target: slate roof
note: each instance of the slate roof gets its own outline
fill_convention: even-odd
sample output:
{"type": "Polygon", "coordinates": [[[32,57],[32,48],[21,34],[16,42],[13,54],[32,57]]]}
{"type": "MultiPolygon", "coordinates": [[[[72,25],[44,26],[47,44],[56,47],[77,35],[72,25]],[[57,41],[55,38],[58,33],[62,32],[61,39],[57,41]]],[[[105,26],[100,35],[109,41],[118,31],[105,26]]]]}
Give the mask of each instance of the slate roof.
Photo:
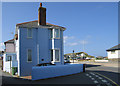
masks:
{"type": "Polygon", "coordinates": [[[117,45],[105,51],[107,51],[118,50],[120,50],[120,44],[117,45]]]}
{"type": "MultiPolygon", "coordinates": [[[[32,21],[20,23],[16,24],[16,26],[23,27],[32,28],[30,27],[35,28],[39,27],[38,22],[38,20],[34,20],[36,21],[32,21]]],[[[54,27],[59,27],[63,29],[64,30],[67,28],[60,26],[48,23],[45,24],[47,25],[42,26],[44,25],[40,25],[40,26],[48,28],[53,26],[54,27]]]]}
{"type": "Polygon", "coordinates": [[[9,40],[5,42],[4,43],[4,44],[9,43],[14,43],[14,39],[10,39],[12,40],[9,40]]]}

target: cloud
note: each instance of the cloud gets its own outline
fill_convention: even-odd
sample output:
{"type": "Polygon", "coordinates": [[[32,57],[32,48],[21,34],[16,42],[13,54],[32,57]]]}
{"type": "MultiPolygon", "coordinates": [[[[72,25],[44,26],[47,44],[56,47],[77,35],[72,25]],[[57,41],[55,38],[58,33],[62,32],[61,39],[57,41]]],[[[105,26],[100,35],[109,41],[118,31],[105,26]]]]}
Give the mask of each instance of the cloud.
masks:
{"type": "Polygon", "coordinates": [[[76,38],[73,36],[64,36],[63,39],[64,39],[64,43],[66,43],[66,41],[76,38]]]}
{"type": "Polygon", "coordinates": [[[88,39],[91,38],[91,35],[89,35],[85,36],[86,39],[85,40],[81,40],[73,36],[64,36],[63,39],[64,37],[64,42],[65,46],[75,46],[79,45],[88,44],[88,42],[89,44],[88,39]]]}
{"type": "Polygon", "coordinates": [[[71,46],[75,46],[79,44],[76,42],[72,42],[74,43],[69,43],[66,45],[71,46]]]}
{"type": "Polygon", "coordinates": [[[84,40],[79,41],[80,44],[88,44],[88,41],[84,40]]]}

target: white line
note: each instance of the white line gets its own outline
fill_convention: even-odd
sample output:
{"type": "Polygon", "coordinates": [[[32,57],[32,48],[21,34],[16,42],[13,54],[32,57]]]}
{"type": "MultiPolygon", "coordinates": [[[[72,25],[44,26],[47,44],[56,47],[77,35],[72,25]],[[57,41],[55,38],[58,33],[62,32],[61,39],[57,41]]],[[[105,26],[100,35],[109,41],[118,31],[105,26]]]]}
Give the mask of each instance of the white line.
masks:
{"type": "Polygon", "coordinates": [[[98,77],[100,76],[96,75],[94,76],[98,77]]]}
{"type": "Polygon", "coordinates": [[[98,83],[98,81],[93,81],[94,83],[98,83]]]}
{"type": "Polygon", "coordinates": [[[92,78],[90,79],[94,80],[96,79],[92,78]]]}
{"type": "Polygon", "coordinates": [[[103,78],[99,77],[97,78],[101,79],[103,78]]]}
{"type": "Polygon", "coordinates": [[[107,80],[102,80],[102,82],[107,82],[107,80]]]}
{"type": "Polygon", "coordinates": [[[89,74],[86,74],[86,76],[89,76],[89,74]]]}
{"type": "Polygon", "coordinates": [[[93,76],[88,76],[91,78],[93,76]]]}

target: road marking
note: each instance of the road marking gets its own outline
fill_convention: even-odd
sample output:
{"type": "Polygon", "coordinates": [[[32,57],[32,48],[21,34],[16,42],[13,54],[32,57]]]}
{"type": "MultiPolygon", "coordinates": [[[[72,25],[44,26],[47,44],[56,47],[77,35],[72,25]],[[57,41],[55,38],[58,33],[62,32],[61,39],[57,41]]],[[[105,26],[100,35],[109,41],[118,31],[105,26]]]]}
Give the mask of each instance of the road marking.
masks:
{"type": "Polygon", "coordinates": [[[91,78],[93,76],[88,76],[91,78]]]}
{"type": "Polygon", "coordinates": [[[97,83],[99,82],[95,80],[95,81],[92,82],[97,83]]]}
{"type": "Polygon", "coordinates": [[[94,80],[96,79],[92,78],[90,79],[94,80]]]}
{"type": "Polygon", "coordinates": [[[97,77],[100,79],[102,79],[102,77],[97,77]]]}
{"type": "Polygon", "coordinates": [[[97,73],[95,73],[107,79],[113,83],[117,86],[120,86],[118,84],[109,78],[101,74],[97,73]]]}
{"type": "Polygon", "coordinates": [[[102,80],[102,82],[107,82],[107,80],[102,80]]]}
{"type": "Polygon", "coordinates": [[[90,72],[90,74],[95,75],[94,73],[90,72]]]}
{"type": "Polygon", "coordinates": [[[86,74],[86,76],[89,76],[89,74],[86,74]]]}
{"type": "Polygon", "coordinates": [[[94,76],[98,77],[100,76],[96,75],[94,76]]]}

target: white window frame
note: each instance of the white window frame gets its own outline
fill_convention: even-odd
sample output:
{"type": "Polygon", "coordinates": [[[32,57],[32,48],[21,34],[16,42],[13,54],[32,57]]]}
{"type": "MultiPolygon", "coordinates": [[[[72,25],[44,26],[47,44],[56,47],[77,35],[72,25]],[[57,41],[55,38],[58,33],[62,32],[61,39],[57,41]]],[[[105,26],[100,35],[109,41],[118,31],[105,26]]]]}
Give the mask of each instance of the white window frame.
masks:
{"type": "Polygon", "coordinates": [[[56,29],[54,28],[52,28],[52,38],[51,35],[51,29],[50,32],[50,39],[60,39],[60,29],[57,29],[58,30],[59,34],[59,37],[55,37],[55,31],[56,29]]]}
{"type": "Polygon", "coordinates": [[[27,34],[27,38],[32,38],[33,34],[32,36],[32,30],[33,32],[32,28],[27,28],[27,34]],[[31,29],[31,37],[28,36],[28,32],[29,30],[28,29],[31,29]]]}
{"type": "Polygon", "coordinates": [[[56,28],[55,30],[54,28],[54,38],[56,39],[60,39],[60,29],[57,29],[58,30],[59,34],[59,37],[55,37],[55,32],[56,28]]]}
{"type": "Polygon", "coordinates": [[[60,49],[53,49],[53,54],[54,52],[53,57],[53,61],[56,62],[60,62],[60,49]],[[56,61],[55,58],[56,58],[55,54],[55,50],[59,50],[59,61],[56,61]]]}
{"type": "Polygon", "coordinates": [[[27,62],[32,62],[32,49],[27,49],[27,62]],[[31,61],[28,61],[28,50],[31,50],[31,61]]]}
{"type": "Polygon", "coordinates": [[[12,57],[11,55],[8,55],[6,57],[6,62],[12,61],[12,57]],[[7,58],[10,56],[11,58],[11,60],[7,61],[7,58]]]}

